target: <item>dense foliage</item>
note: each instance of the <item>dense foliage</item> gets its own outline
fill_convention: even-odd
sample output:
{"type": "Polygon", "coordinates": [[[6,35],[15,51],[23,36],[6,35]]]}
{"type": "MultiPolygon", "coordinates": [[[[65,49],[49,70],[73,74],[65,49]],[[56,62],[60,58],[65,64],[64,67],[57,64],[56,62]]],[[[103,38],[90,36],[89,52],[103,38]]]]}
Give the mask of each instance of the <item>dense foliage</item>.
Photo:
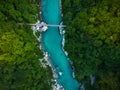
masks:
{"type": "Polygon", "coordinates": [[[67,25],[66,30],[66,35],[65,33],[66,39],[65,49],[69,52],[69,56],[73,62],[73,66],[75,67],[75,73],[76,77],[79,81],[84,83],[85,85],[86,90],[120,90],[120,40],[120,1],[118,0],[63,0],[62,2],[63,8],[62,6],[64,24],[65,23],[67,25]],[[93,86],[90,85],[91,80],[90,77],[91,75],[95,77],[95,82],[93,86]]]}
{"type": "Polygon", "coordinates": [[[39,17],[37,14],[39,9],[37,2],[34,0],[0,0],[0,90],[22,90],[20,89],[27,90],[50,90],[51,86],[51,71],[49,67],[45,68],[42,67],[39,61],[39,59],[43,57],[43,53],[39,50],[39,43],[35,38],[32,33],[32,31],[29,26],[24,26],[26,25],[20,26],[19,27],[18,22],[31,23],[35,22],[39,17]]]}
{"type": "Polygon", "coordinates": [[[2,21],[6,21],[19,22],[23,22],[21,23],[26,22],[31,23],[36,21],[37,18],[38,20],[39,15],[37,14],[39,11],[38,6],[39,8],[39,2],[38,2],[35,0],[0,0],[0,20],[2,21]]]}

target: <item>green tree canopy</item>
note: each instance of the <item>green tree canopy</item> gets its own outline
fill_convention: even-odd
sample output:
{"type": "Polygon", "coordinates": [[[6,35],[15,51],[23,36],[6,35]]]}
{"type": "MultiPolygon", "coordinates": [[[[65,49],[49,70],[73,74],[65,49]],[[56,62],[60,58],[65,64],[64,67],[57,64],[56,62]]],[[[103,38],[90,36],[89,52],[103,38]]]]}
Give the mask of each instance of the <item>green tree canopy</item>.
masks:
{"type": "Polygon", "coordinates": [[[65,48],[68,52],[71,59],[75,68],[75,73],[76,77],[80,82],[84,82],[85,86],[86,89],[87,87],[87,90],[118,90],[120,89],[119,85],[120,69],[120,36],[120,4],[119,0],[73,0],[75,1],[69,0],[62,1],[63,5],[63,18],[64,22],[67,26],[66,28],[66,32],[65,36],[66,40],[65,48]],[[96,81],[94,87],[90,87],[90,75],[94,75],[96,77],[96,81]],[[108,76],[112,78],[109,81],[108,78],[105,78],[107,74],[111,74],[108,76]],[[114,83],[112,86],[112,82],[114,83]],[[108,86],[105,85],[107,84],[108,86]]]}
{"type": "Polygon", "coordinates": [[[30,27],[25,25],[21,26],[18,25],[19,22],[26,23],[34,23],[39,17],[39,15],[37,15],[39,12],[39,5],[36,3],[39,3],[35,0],[0,0],[0,90],[22,90],[20,89],[27,90],[50,90],[52,85],[52,80],[51,82],[52,75],[50,67],[44,68],[42,66],[39,60],[41,58],[43,58],[43,54],[41,50],[39,48],[39,43],[33,35],[32,31],[30,27]]]}

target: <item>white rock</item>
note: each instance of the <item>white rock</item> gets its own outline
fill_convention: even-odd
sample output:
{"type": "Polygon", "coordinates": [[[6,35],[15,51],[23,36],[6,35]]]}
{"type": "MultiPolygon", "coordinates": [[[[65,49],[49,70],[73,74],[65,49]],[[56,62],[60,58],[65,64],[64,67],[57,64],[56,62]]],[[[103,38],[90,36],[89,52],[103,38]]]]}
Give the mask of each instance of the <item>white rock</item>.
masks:
{"type": "Polygon", "coordinates": [[[62,72],[59,72],[60,77],[62,74],[62,72]]]}
{"type": "Polygon", "coordinates": [[[42,29],[42,31],[45,31],[49,28],[47,26],[43,26],[42,29]]]}

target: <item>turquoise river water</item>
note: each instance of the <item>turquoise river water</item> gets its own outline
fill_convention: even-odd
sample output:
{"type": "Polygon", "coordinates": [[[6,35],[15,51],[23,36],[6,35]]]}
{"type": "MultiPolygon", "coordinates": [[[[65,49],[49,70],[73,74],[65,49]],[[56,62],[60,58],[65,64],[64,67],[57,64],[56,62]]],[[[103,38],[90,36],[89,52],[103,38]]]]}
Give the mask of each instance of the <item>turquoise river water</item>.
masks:
{"type": "MultiPolygon", "coordinates": [[[[62,42],[63,36],[61,35],[58,27],[48,27],[48,30],[47,31],[42,33],[42,45],[45,52],[48,52],[49,55],[49,59],[52,65],[52,67],[55,71],[55,72],[57,75],[58,76],[57,81],[59,85],[64,86],[62,87],[66,90],[78,90],[78,89],[80,85],[73,77],[73,71],[71,67],[70,62],[68,58],[65,54],[62,48],[62,42]]],[[[43,22],[47,23],[48,24],[55,24],[59,25],[61,22],[61,17],[60,4],[60,0],[42,0],[42,16],[43,22]]]]}

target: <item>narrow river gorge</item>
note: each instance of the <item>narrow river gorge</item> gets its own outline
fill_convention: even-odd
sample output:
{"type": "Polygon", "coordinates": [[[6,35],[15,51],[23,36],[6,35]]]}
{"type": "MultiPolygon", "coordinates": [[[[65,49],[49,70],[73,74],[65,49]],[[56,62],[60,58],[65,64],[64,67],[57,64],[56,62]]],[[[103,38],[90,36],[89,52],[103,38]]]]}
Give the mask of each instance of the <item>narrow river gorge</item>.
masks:
{"type": "MultiPolygon", "coordinates": [[[[51,63],[53,69],[57,76],[57,80],[58,84],[62,86],[65,90],[78,90],[80,86],[80,84],[74,79],[73,75],[73,71],[71,67],[69,59],[64,52],[62,48],[62,46],[63,34],[62,36],[58,27],[54,27],[48,26],[48,30],[44,32],[42,32],[42,45],[44,52],[47,52],[49,56],[49,60],[51,63]]],[[[48,24],[53,24],[58,25],[62,22],[60,4],[61,4],[60,2],[62,1],[58,0],[41,0],[42,14],[42,18],[43,22],[44,22],[48,24]]]]}

